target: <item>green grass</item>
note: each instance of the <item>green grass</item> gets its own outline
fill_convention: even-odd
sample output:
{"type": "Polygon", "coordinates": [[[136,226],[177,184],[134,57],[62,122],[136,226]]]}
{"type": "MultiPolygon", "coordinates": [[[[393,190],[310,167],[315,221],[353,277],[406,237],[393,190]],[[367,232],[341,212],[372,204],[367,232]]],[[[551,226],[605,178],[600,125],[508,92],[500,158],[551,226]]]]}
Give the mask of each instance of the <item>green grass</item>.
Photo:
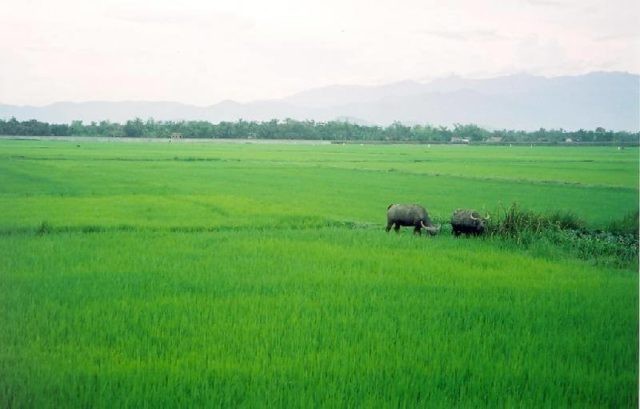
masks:
{"type": "Polygon", "coordinates": [[[436,219],[446,220],[457,206],[493,210],[516,201],[525,207],[541,211],[570,210],[597,225],[605,225],[636,209],[638,176],[637,150],[616,151],[610,148],[538,148],[483,147],[471,149],[457,147],[370,146],[220,145],[155,144],[139,145],[85,143],[80,146],[68,143],[5,141],[0,156],[0,171],[6,182],[0,185],[0,226],[34,225],[46,220],[55,225],[100,224],[171,225],[271,225],[274,217],[298,215],[350,221],[384,223],[384,211],[390,202],[421,202],[428,208],[436,219]],[[414,162],[420,158],[432,158],[434,162],[414,162]]]}
{"type": "Polygon", "coordinates": [[[501,407],[638,407],[638,267],[610,268],[545,243],[524,248],[506,240],[413,236],[407,228],[398,234],[383,232],[386,205],[393,202],[421,202],[443,223],[457,206],[493,211],[516,200],[522,207],[540,212],[571,211],[593,228],[606,226],[638,208],[638,150],[601,148],[554,148],[185,144],[128,144],[0,141],[0,407],[501,407]]]}

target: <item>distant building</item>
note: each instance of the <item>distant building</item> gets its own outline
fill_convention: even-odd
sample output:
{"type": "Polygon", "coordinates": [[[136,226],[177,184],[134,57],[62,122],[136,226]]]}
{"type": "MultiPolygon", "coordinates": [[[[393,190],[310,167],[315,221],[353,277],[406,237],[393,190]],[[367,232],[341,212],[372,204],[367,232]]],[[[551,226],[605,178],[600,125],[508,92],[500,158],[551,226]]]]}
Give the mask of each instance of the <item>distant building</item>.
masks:
{"type": "Polygon", "coordinates": [[[175,139],[182,139],[183,135],[180,133],[172,133],[170,137],[172,140],[175,139]]]}
{"type": "Polygon", "coordinates": [[[572,138],[565,138],[564,142],[567,143],[572,143],[574,142],[572,138]]]}
{"type": "Polygon", "coordinates": [[[469,144],[469,140],[470,139],[457,136],[452,136],[451,141],[449,142],[456,144],[469,144]]]}
{"type": "Polygon", "coordinates": [[[498,143],[502,142],[503,138],[504,137],[498,136],[492,136],[488,138],[487,137],[486,142],[491,143],[498,143]]]}

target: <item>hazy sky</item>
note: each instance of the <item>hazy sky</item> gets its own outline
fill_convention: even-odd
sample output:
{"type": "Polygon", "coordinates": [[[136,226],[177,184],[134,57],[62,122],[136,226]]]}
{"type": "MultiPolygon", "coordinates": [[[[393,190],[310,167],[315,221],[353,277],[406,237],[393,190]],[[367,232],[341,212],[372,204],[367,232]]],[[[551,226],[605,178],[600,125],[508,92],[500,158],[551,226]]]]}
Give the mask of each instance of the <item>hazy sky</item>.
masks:
{"type": "Polygon", "coordinates": [[[525,72],[550,76],[605,70],[640,72],[640,0],[513,0],[497,1],[363,0],[271,1],[249,0],[217,1],[191,0],[172,1],[162,0],[0,0],[0,103],[41,105],[56,101],[119,100],[162,100],[207,105],[226,99],[242,101],[281,97],[306,89],[333,84],[378,84],[409,79],[421,81],[453,74],[475,78],[525,72]]]}

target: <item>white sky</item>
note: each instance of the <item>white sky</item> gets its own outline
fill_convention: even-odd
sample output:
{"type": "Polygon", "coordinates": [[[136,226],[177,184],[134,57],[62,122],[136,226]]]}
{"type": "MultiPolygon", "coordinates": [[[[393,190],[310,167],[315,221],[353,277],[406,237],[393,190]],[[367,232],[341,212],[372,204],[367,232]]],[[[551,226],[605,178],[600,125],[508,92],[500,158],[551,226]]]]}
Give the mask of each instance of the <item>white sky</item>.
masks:
{"type": "Polygon", "coordinates": [[[467,0],[440,1],[432,0],[281,0],[271,1],[249,0],[216,1],[194,0],[0,0],[0,103],[40,105],[58,101],[117,100],[162,100],[207,105],[226,99],[241,101],[282,97],[311,88],[334,84],[377,84],[410,79],[422,81],[453,74],[476,78],[524,72],[548,76],[577,74],[600,70],[640,73],[640,0],[515,0],[493,1],[467,0]]]}

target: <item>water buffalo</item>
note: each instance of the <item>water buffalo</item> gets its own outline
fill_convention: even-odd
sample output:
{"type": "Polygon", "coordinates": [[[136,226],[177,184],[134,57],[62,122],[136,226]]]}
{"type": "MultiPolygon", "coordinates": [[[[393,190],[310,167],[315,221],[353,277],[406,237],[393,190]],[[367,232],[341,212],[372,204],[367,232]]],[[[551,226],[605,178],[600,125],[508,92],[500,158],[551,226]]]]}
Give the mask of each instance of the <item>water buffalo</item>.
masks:
{"type": "Polygon", "coordinates": [[[398,233],[400,226],[414,226],[414,234],[421,234],[421,229],[424,228],[432,235],[437,234],[440,230],[440,225],[434,226],[431,221],[425,208],[416,204],[390,204],[387,209],[387,225],[385,230],[388,232],[395,223],[394,230],[398,233]]]}
{"type": "Polygon", "coordinates": [[[451,220],[452,232],[455,236],[459,236],[460,234],[471,235],[469,234],[480,235],[484,233],[486,226],[486,221],[490,219],[488,215],[484,217],[474,210],[468,209],[458,209],[454,211],[451,220]]]}

